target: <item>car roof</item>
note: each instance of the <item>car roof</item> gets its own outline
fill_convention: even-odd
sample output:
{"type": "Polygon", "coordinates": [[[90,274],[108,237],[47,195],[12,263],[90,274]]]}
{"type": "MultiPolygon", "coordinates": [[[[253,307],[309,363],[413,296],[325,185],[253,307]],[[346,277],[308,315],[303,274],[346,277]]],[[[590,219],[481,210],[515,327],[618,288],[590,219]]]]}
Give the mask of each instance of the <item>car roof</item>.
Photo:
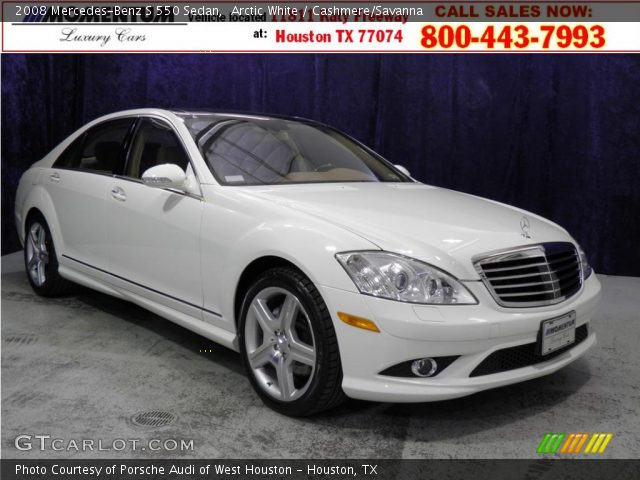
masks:
{"type": "Polygon", "coordinates": [[[262,120],[270,120],[268,119],[295,121],[297,122],[321,124],[321,122],[302,117],[289,115],[258,112],[254,112],[238,110],[216,110],[194,109],[171,109],[169,111],[177,116],[184,118],[202,116],[215,116],[224,119],[226,118],[231,119],[240,117],[249,119],[262,120]]]}
{"type": "Polygon", "coordinates": [[[196,109],[138,108],[113,112],[99,117],[86,124],[83,129],[99,123],[105,121],[128,116],[138,116],[151,115],[172,116],[177,117],[183,120],[194,119],[200,116],[213,116],[220,120],[243,118],[248,120],[263,121],[275,120],[290,121],[332,128],[325,123],[310,119],[296,116],[279,114],[268,114],[266,113],[228,110],[196,109]]]}

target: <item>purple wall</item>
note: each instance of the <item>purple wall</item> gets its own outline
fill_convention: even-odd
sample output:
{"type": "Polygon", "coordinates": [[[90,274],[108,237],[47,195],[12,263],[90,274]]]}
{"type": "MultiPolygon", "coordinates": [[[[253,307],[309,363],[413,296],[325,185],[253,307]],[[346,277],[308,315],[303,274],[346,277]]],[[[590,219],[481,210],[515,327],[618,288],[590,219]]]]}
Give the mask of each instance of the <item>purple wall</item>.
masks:
{"type": "MultiPolygon", "coordinates": [[[[421,181],[474,194],[519,206],[559,222],[585,247],[598,272],[640,276],[640,56],[608,55],[151,55],[2,55],[2,253],[19,249],[12,219],[13,199],[20,174],[73,130],[94,117],[125,108],[153,106],[245,110],[298,115],[335,125],[375,148],[393,162],[403,164],[421,181]]],[[[425,211],[439,206],[423,205],[425,211]]]]}

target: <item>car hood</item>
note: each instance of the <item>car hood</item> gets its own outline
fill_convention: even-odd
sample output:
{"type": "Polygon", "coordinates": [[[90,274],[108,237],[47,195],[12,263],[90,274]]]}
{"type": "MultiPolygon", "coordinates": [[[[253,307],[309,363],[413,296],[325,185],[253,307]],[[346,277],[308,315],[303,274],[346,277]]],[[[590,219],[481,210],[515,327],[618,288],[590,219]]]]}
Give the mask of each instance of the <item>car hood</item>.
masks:
{"type": "Polygon", "coordinates": [[[543,218],[520,209],[471,195],[417,183],[350,183],[346,184],[314,184],[261,187],[251,187],[249,193],[271,202],[309,214],[342,227],[370,241],[381,249],[416,258],[437,266],[464,280],[477,280],[479,277],[471,262],[473,256],[507,248],[552,241],[573,241],[567,232],[557,225],[543,218]],[[530,238],[525,238],[520,224],[524,215],[528,218],[530,238]]]}

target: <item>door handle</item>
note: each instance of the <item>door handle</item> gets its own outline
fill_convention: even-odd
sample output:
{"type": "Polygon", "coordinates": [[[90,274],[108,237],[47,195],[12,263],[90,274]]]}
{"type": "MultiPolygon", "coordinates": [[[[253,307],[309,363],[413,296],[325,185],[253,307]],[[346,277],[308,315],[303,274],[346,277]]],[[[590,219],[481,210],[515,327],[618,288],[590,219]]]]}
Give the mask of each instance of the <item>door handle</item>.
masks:
{"type": "Polygon", "coordinates": [[[58,173],[56,172],[55,172],[51,174],[49,178],[50,178],[50,181],[58,183],[60,182],[60,177],[58,173]]]}
{"type": "Polygon", "coordinates": [[[126,195],[123,189],[119,187],[113,187],[111,191],[111,196],[115,199],[119,201],[126,201],[126,195]]]}

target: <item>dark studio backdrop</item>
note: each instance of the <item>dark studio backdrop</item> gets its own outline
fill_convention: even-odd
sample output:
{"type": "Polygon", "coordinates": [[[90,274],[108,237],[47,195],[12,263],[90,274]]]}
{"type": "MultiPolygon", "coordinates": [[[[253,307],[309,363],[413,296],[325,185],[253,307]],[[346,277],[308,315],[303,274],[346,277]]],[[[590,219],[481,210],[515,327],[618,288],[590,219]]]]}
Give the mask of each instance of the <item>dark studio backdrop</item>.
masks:
{"type": "MultiPolygon", "coordinates": [[[[418,180],[512,204],[542,215],[562,224],[586,249],[598,273],[640,276],[640,56],[602,55],[142,55],[2,55],[2,254],[20,249],[12,217],[16,185],[23,171],[78,127],[97,116],[123,109],[152,106],[244,110],[304,116],[334,125],[374,148],[394,163],[406,165],[418,180]]],[[[420,205],[425,214],[443,205],[420,205]]]]}

